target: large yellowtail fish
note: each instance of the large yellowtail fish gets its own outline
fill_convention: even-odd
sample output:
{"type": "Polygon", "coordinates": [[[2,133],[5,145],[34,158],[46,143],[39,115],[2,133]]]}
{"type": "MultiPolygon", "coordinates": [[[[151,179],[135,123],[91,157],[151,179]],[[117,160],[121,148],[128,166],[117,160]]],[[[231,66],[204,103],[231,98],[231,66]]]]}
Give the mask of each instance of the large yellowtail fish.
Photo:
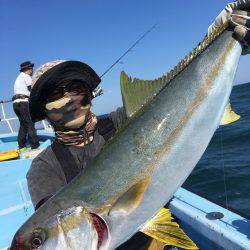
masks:
{"type": "MultiPolygon", "coordinates": [[[[220,121],[228,101],[240,55],[242,51],[241,44],[232,38],[232,32],[225,30],[225,24],[208,36],[170,72],[162,77],[153,81],[145,81],[128,77],[123,71],[121,75],[121,86],[124,105],[129,118],[127,124],[111,140],[97,157],[89,164],[88,168],[43,205],[21,227],[16,233],[11,246],[12,250],[19,249],[114,249],[127,240],[139,230],[144,231],[153,236],[153,230],[147,232],[147,226],[152,224],[148,222],[156,215],[158,210],[165,205],[190,174],[204,152],[220,121]]],[[[158,239],[164,238],[164,232],[156,231],[158,239]]]]}

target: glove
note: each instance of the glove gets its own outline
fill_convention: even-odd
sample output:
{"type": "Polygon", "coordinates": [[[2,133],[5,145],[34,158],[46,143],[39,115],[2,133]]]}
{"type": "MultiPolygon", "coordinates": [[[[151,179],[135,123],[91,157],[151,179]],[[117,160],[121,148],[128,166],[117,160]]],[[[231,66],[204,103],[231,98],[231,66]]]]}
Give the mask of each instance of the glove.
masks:
{"type": "Polygon", "coordinates": [[[228,21],[229,21],[230,28],[234,31],[234,37],[241,42],[243,46],[243,50],[242,54],[244,55],[250,53],[250,11],[250,0],[239,0],[228,4],[218,16],[209,28],[208,30],[208,34],[214,31],[215,30],[224,23],[228,21]]]}

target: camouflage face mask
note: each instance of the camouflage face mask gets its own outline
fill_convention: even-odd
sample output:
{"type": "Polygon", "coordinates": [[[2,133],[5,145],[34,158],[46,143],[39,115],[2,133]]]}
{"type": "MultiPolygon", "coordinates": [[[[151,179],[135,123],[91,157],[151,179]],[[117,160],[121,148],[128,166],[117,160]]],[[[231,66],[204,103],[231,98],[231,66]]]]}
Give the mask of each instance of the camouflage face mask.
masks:
{"type": "Polygon", "coordinates": [[[78,95],[70,96],[66,96],[52,102],[47,103],[45,106],[45,112],[48,119],[51,123],[55,130],[63,131],[76,130],[81,127],[86,123],[88,114],[89,114],[90,110],[90,102],[89,104],[85,104],[84,100],[85,96],[80,94],[78,95]]]}

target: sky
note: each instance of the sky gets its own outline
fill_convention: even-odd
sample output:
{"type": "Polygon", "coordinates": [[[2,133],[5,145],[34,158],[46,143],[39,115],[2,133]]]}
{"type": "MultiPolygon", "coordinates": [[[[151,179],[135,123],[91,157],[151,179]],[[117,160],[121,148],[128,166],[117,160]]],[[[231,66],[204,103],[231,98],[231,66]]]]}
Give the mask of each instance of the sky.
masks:
{"type": "MultiPolygon", "coordinates": [[[[35,63],[35,69],[46,62],[58,59],[73,60],[80,60],[90,65],[100,75],[139,38],[142,34],[155,24],[156,28],[149,34],[117,65],[106,75],[102,79],[101,87],[105,90],[103,95],[95,99],[92,109],[98,114],[107,113],[122,105],[119,82],[120,73],[123,69],[130,76],[146,79],[153,79],[161,76],[170,70],[204,38],[208,27],[219,13],[230,1],[222,0],[173,0],[105,0],[45,0],[41,1],[35,0],[0,0],[0,21],[1,25],[0,42],[0,100],[10,99],[13,94],[13,84],[19,72],[19,63],[29,60],[35,63]]],[[[235,84],[250,82],[250,76],[249,72],[250,60],[249,56],[242,56],[240,62],[235,80],[235,84]]]]}

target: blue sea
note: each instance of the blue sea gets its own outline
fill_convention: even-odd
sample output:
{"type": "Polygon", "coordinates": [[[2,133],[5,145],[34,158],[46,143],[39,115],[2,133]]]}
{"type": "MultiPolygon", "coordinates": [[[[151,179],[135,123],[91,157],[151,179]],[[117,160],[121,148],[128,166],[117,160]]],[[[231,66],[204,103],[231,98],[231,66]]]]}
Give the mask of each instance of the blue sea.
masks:
{"type": "Polygon", "coordinates": [[[225,207],[229,207],[229,209],[235,211],[247,218],[250,219],[250,82],[242,85],[238,85],[233,88],[230,100],[233,109],[237,114],[241,115],[241,119],[231,124],[224,126],[220,126],[215,133],[206,151],[190,176],[184,184],[183,187],[197,194],[225,207]]]}

